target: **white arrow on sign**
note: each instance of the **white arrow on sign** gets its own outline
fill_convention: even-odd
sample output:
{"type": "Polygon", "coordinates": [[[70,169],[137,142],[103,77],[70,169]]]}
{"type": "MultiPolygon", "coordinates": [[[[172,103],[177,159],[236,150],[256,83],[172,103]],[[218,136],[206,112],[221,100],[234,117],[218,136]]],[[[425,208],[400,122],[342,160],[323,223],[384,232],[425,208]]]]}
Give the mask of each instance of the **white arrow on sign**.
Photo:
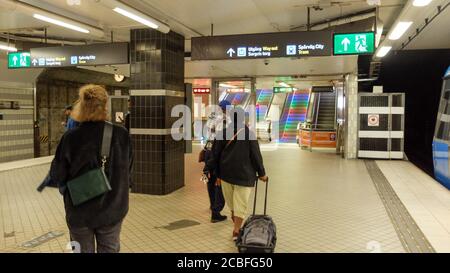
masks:
{"type": "Polygon", "coordinates": [[[32,60],[33,66],[36,66],[37,62],[38,63],[37,59],[34,59],[32,60]]]}
{"type": "Polygon", "coordinates": [[[344,51],[347,51],[348,47],[349,44],[351,43],[349,39],[347,37],[343,39],[341,43],[344,47],[344,51]]]}
{"type": "Polygon", "coordinates": [[[18,65],[17,64],[18,59],[17,56],[14,56],[13,59],[14,66],[18,65]]]}
{"type": "Polygon", "coordinates": [[[229,48],[227,52],[227,53],[231,58],[235,52],[233,48],[229,48]]]}

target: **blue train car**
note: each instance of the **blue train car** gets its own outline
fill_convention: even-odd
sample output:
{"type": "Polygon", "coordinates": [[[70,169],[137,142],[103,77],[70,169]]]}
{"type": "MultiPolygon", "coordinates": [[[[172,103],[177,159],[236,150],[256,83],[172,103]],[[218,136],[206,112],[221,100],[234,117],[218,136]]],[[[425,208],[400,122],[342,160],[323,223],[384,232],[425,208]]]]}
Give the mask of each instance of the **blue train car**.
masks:
{"type": "Polygon", "coordinates": [[[450,143],[450,66],[444,76],[443,85],[440,102],[436,123],[435,131],[433,141],[433,158],[435,178],[446,187],[450,190],[450,163],[449,159],[450,149],[449,151],[450,143]]]}

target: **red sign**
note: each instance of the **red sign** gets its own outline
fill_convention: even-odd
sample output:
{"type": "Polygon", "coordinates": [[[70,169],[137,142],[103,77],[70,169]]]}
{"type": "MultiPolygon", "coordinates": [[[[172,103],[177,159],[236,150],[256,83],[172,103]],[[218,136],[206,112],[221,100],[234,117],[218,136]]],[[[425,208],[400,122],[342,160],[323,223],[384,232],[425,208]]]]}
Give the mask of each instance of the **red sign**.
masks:
{"type": "Polygon", "coordinates": [[[210,88],[193,88],[193,93],[196,94],[209,94],[210,92],[210,88]]]}

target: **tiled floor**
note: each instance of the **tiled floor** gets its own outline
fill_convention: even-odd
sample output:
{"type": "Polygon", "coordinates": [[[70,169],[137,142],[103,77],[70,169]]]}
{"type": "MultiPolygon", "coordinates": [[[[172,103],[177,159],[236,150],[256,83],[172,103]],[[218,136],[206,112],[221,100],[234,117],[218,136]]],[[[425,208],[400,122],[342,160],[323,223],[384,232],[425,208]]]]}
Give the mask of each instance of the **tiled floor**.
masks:
{"type": "MultiPolygon", "coordinates": [[[[276,252],[400,252],[404,251],[391,222],[362,161],[354,160],[344,160],[334,154],[312,153],[290,146],[271,147],[266,145],[262,150],[267,171],[270,178],[269,190],[268,211],[277,224],[278,240],[276,252]]],[[[201,166],[196,162],[197,156],[196,147],[193,154],[186,156],[186,187],[166,196],[131,195],[130,211],[123,225],[122,240],[122,252],[235,252],[236,250],[231,240],[231,221],[213,224],[209,223],[208,199],[205,185],[199,181],[201,166]],[[197,221],[199,225],[170,231],[162,227],[182,219],[197,221]]],[[[38,193],[35,189],[48,171],[48,164],[0,172],[0,252],[64,252],[68,241],[62,201],[56,189],[47,189],[42,193],[38,193]],[[22,243],[50,231],[64,231],[65,235],[34,248],[28,249],[18,246],[22,243]]],[[[262,197],[258,204],[262,205],[262,197]]]]}
{"type": "Polygon", "coordinates": [[[405,161],[377,161],[377,164],[391,184],[399,197],[426,237],[433,246],[437,252],[450,252],[450,191],[437,182],[432,178],[409,162],[405,161]]]}

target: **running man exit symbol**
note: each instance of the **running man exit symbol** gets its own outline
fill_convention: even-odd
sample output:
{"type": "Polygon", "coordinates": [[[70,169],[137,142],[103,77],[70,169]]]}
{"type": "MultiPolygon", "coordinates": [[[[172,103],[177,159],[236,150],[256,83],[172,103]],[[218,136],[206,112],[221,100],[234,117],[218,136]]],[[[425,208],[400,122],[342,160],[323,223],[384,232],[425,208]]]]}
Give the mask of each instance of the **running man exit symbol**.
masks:
{"type": "Polygon", "coordinates": [[[355,50],[358,52],[367,52],[367,42],[366,35],[356,35],[355,38],[355,50]]]}

